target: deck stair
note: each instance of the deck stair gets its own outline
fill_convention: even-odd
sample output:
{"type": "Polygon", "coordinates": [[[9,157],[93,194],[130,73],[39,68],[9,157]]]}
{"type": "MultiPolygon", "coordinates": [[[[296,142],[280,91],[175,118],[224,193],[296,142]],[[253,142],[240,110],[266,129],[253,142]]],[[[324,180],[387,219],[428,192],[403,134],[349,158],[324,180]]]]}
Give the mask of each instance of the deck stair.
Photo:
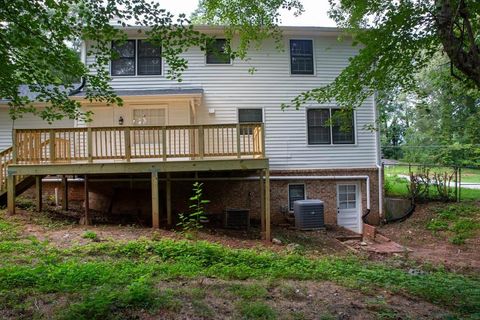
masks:
{"type": "MultiPolygon", "coordinates": [[[[7,169],[8,165],[13,162],[13,149],[14,148],[10,147],[0,152],[0,206],[5,206],[7,203],[7,179],[8,173],[7,169]]],[[[21,194],[35,184],[35,177],[31,176],[21,176],[17,177],[15,191],[17,195],[21,194]]]]}

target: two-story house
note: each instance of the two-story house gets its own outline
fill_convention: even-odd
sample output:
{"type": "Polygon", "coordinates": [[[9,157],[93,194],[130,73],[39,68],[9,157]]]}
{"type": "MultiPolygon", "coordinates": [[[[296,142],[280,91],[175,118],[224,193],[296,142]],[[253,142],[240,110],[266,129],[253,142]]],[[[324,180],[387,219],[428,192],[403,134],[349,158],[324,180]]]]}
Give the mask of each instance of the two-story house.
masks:
{"type": "MultiPolygon", "coordinates": [[[[368,213],[367,221],[378,222],[382,215],[382,173],[379,160],[379,133],[366,128],[376,122],[375,97],[368,98],[361,107],[352,112],[349,131],[328,120],[339,109],[334,102],[322,105],[311,103],[298,110],[281,108],[282,103],[288,103],[301,92],[328,84],[337,76],[357,50],[348,40],[338,41],[339,30],[332,28],[310,27],[282,27],[284,50],[278,50],[273,40],[265,40],[261,47],[249,51],[247,60],[232,60],[223,51],[225,41],[220,27],[199,27],[202,31],[216,35],[215,45],[205,52],[193,47],[184,55],[190,62],[181,83],[166,79],[168,67],[162,58],[162,49],[147,42],[143,33],[136,28],[126,29],[130,39],[122,44],[112,43],[112,48],[119,53],[119,58],[110,63],[111,85],[124,102],[124,107],[110,106],[84,101],[82,91],[71,98],[82,100],[83,108],[94,112],[93,121],[87,124],[69,120],[61,120],[50,126],[33,117],[26,117],[15,122],[15,155],[3,156],[15,163],[2,173],[3,191],[7,190],[6,176],[42,176],[57,174],[85,177],[86,216],[91,208],[114,213],[152,215],[152,225],[157,228],[165,219],[168,224],[174,223],[175,215],[187,209],[192,180],[204,181],[205,197],[212,202],[206,207],[209,212],[221,212],[227,208],[248,208],[252,218],[260,218],[264,230],[270,238],[270,223],[282,223],[293,210],[293,202],[300,199],[319,199],[325,202],[325,223],[340,225],[362,234],[362,217],[368,213]],[[253,74],[248,70],[253,67],[257,70],[253,74]]],[[[5,104],[0,107],[0,149],[11,146],[11,125],[5,104]]],[[[86,54],[93,44],[86,41],[83,45],[82,58],[87,65],[92,63],[92,57],[86,54]]],[[[15,184],[19,182],[19,178],[9,184],[11,200],[15,184]]]]}

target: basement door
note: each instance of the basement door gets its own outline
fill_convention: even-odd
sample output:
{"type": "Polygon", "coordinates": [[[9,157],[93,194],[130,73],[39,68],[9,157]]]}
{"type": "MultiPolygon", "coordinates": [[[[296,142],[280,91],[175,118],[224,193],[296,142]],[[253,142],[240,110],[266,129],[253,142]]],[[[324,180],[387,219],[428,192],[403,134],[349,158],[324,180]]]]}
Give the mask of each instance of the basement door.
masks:
{"type": "Polygon", "coordinates": [[[362,234],[361,213],[360,206],[359,185],[357,184],[337,184],[337,223],[338,225],[357,233],[362,234]]]}

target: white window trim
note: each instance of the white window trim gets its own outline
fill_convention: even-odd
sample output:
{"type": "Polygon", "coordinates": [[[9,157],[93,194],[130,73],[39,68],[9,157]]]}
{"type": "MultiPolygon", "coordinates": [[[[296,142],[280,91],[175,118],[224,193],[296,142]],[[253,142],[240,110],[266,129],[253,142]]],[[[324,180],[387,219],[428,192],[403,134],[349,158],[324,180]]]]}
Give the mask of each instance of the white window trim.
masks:
{"type": "Polygon", "coordinates": [[[308,129],[308,110],[313,109],[330,109],[330,118],[331,116],[331,109],[341,109],[338,107],[333,107],[327,106],[323,107],[319,106],[317,107],[306,107],[304,115],[305,123],[305,127],[306,147],[310,148],[325,147],[336,147],[334,148],[341,147],[339,148],[346,147],[358,147],[357,126],[357,110],[353,110],[354,139],[354,143],[350,144],[343,144],[333,143],[333,130],[331,125],[329,126],[330,130],[330,144],[309,144],[308,129]]]}
{"type": "MultiPolygon", "coordinates": [[[[135,75],[112,75],[112,64],[110,59],[109,64],[109,74],[112,79],[118,79],[131,77],[140,78],[156,78],[160,77],[165,78],[165,60],[163,59],[163,55],[160,56],[161,64],[161,74],[149,75],[139,75],[138,72],[138,40],[149,40],[146,38],[137,38],[133,39],[126,39],[135,41],[135,75]]],[[[110,41],[110,48],[111,50],[112,46],[113,41],[110,41]]],[[[163,54],[163,47],[161,47],[161,51],[163,54]]]]}
{"type": "MultiPolygon", "coordinates": [[[[217,64],[207,63],[207,48],[205,48],[204,57],[204,66],[209,67],[218,67],[233,66],[233,60],[231,56],[230,58],[230,63],[225,63],[217,64]]],[[[228,41],[228,39],[224,38],[214,38],[220,40],[224,40],[228,41]]]]}
{"type": "Polygon", "coordinates": [[[289,64],[288,62],[289,70],[289,75],[292,77],[316,77],[317,75],[316,54],[315,46],[315,42],[314,38],[302,38],[290,37],[292,38],[287,38],[287,43],[286,47],[288,48],[288,58],[289,64]],[[291,55],[291,51],[290,44],[291,40],[307,40],[312,41],[312,48],[313,68],[313,74],[292,74],[292,69],[291,60],[292,62],[291,55]]]}
{"type": "Polygon", "coordinates": [[[293,209],[290,209],[290,186],[294,185],[296,186],[298,185],[302,185],[304,190],[304,199],[302,200],[306,200],[308,198],[307,195],[307,190],[305,182],[301,182],[295,183],[292,182],[287,185],[288,198],[287,199],[287,207],[289,212],[292,213],[294,212],[293,209]]]}

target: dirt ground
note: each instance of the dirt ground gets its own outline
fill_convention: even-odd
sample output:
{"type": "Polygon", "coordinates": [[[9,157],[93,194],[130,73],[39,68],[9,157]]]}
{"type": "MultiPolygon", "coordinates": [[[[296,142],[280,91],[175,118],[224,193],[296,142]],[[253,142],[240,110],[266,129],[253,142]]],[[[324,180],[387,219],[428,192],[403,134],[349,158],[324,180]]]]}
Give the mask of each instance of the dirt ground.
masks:
{"type": "MultiPolygon", "coordinates": [[[[191,280],[164,281],[158,284],[159,288],[173,293],[173,306],[153,314],[146,311],[133,311],[128,317],[134,319],[239,319],[244,307],[250,308],[254,305],[262,307],[272,307],[278,319],[443,319],[448,317],[448,312],[432,304],[398,293],[394,294],[382,290],[373,292],[361,290],[352,290],[329,282],[311,281],[228,281],[206,278],[191,280]],[[265,291],[258,296],[247,298],[240,297],[231,289],[240,286],[253,286],[265,291]]],[[[42,241],[49,241],[52,245],[64,248],[77,244],[87,244],[93,240],[84,238],[85,231],[94,231],[100,241],[111,240],[121,241],[166,238],[183,239],[183,235],[173,231],[159,230],[132,225],[106,225],[80,226],[72,219],[61,220],[57,214],[41,214],[19,209],[18,214],[8,218],[19,222],[25,236],[33,236],[42,241]]],[[[269,243],[259,240],[259,230],[255,228],[248,231],[217,229],[204,229],[198,234],[199,239],[222,244],[234,248],[266,248],[276,251],[290,250],[293,243],[307,255],[315,256],[332,255],[345,255],[353,253],[336,237],[347,237],[353,234],[332,226],[325,231],[300,232],[283,227],[274,227],[272,236],[279,240],[280,244],[269,243]]],[[[429,231],[422,228],[427,220],[431,218],[431,209],[421,206],[410,220],[402,223],[383,226],[380,231],[395,241],[411,248],[410,258],[444,264],[453,269],[459,270],[480,268],[480,252],[474,248],[480,243],[477,239],[459,247],[451,245],[445,240],[435,238],[429,231]]],[[[33,303],[41,310],[45,318],[49,318],[62,302],[67,303],[65,298],[45,294],[33,303]]],[[[394,257],[382,256],[387,260],[394,257]]]]}
{"type": "Polygon", "coordinates": [[[472,239],[467,239],[465,244],[459,245],[451,244],[445,236],[441,234],[436,235],[426,228],[427,223],[435,216],[435,208],[446,205],[441,203],[419,204],[413,215],[407,220],[403,222],[388,224],[381,227],[378,230],[389,238],[398,243],[408,247],[412,251],[407,255],[411,258],[424,263],[430,263],[434,265],[443,265],[449,270],[459,272],[467,272],[480,273],[480,236],[472,239]]]}
{"type": "MultiPolygon", "coordinates": [[[[372,260],[386,260],[400,256],[404,259],[412,259],[418,262],[444,266],[449,270],[459,272],[476,273],[480,272],[480,237],[469,239],[462,245],[455,245],[450,243],[447,238],[441,235],[434,235],[431,231],[426,229],[426,225],[434,216],[434,209],[445,204],[434,203],[418,205],[413,216],[404,222],[388,224],[378,228],[379,232],[401,245],[409,249],[403,253],[389,254],[369,254],[372,260]]],[[[336,255],[352,254],[345,242],[339,241],[338,238],[350,237],[354,234],[337,227],[329,226],[324,231],[298,231],[283,227],[274,227],[272,229],[273,238],[279,240],[280,244],[260,241],[260,231],[258,227],[253,227],[248,231],[205,227],[198,235],[198,239],[222,244],[232,248],[250,248],[261,247],[276,251],[290,250],[292,244],[309,256],[336,255]]],[[[68,247],[74,244],[84,244],[92,241],[83,237],[84,233],[88,230],[95,232],[100,240],[121,240],[125,241],[143,238],[148,239],[171,238],[180,239],[185,237],[177,232],[162,229],[156,230],[136,225],[100,224],[89,226],[80,226],[70,215],[66,220],[62,213],[51,211],[47,215],[19,209],[15,219],[22,221],[26,235],[32,235],[41,240],[47,240],[57,247],[68,247]]]]}

